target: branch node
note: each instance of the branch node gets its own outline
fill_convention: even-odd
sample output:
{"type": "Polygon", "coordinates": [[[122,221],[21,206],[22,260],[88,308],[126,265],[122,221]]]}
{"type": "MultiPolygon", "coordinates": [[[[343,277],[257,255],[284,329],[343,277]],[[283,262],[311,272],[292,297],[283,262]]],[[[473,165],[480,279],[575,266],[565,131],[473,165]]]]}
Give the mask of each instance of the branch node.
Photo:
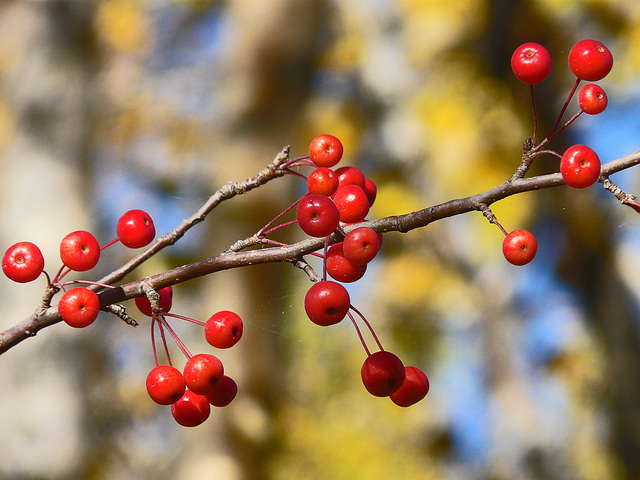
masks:
{"type": "Polygon", "coordinates": [[[140,324],[137,321],[127,314],[124,306],[120,304],[113,304],[103,307],[103,311],[104,310],[116,316],[125,322],[125,323],[134,327],[136,327],[140,324]]]}

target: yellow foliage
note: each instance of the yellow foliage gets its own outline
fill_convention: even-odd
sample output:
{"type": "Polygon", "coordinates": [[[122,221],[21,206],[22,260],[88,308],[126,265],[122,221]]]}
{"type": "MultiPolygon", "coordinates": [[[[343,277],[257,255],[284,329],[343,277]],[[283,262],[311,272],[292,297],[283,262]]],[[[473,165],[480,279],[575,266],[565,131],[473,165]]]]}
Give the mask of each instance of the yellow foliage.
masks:
{"type": "Polygon", "coordinates": [[[125,53],[137,52],[146,50],[150,44],[150,34],[148,22],[144,12],[141,12],[138,6],[134,3],[122,0],[112,0],[101,4],[96,15],[96,28],[101,38],[118,52],[125,53]]]}

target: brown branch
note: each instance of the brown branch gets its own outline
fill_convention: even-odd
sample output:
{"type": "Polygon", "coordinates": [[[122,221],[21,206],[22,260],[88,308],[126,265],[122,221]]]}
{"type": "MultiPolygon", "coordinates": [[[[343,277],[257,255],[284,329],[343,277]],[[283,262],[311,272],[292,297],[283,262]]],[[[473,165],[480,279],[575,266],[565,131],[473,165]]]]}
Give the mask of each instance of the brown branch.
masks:
{"type": "MultiPolygon", "coordinates": [[[[290,245],[265,248],[247,251],[238,251],[228,250],[212,257],[113,288],[99,292],[99,298],[103,307],[142,295],[142,284],[145,283],[157,290],[166,286],[178,284],[199,277],[224,270],[259,264],[281,262],[289,262],[297,265],[300,259],[324,246],[324,238],[309,238],[290,245]]],[[[472,196],[453,200],[409,213],[377,219],[362,223],[356,226],[366,225],[378,232],[406,232],[426,226],[435,221],[473,211],[483,211],[495,202],[516,194],[564,185],[562,176],[558,173],[527,178],[512,179],[486,191],[472,196]]],[[[56,307],[51,307],[38,316],[34,315],[0,333],[0,355],[23,340],[34,335],[40,330],[61,320],[56,307]]],[[[607,163],[602,166],[601,174],[603,178],[615,173],[632,167],[640,163],[640,151],[607,163]]],[[[356,227],[350,226],[343,229],[347,232],[356,227]]]]}

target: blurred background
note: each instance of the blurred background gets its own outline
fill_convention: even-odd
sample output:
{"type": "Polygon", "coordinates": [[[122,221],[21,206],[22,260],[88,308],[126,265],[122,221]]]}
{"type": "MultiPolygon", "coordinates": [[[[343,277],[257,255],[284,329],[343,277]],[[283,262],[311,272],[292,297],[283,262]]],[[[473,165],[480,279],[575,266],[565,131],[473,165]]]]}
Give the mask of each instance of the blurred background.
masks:
{"type": "MultiPolygon", "coordinates": [[[[322,329],[306,320],[302,305],[309,278],[289,265],[260,266],[224,272],[174,287],[174,312],[203,320],[223,308],[237,311],[245,321],[244,338],[234,349],[217,353],[240,388],[236,400],[196,429],[179,428],[167,407],[156,406],[143,385],[153,362],[148,320],[128,309],[142,323],[136,330],[105,314],[92,327],[78,332],[58,323],[0,357],[0,477],[4,479],[214,479],[218,480],[361,479],[555,479],[640,479],[640,280],[640,217],[597,186],[583,191],[559,188],[510,197],[492,207],[505,229],[531,228],[540,243],[537,257],[528,267],[512,267],[501,255],[502,233],[479,213],[448,219],[409,234],[386,234],[382,253],[361,281],[348,286],[353,302],[373,324],[385,347],[428,374],[432,389],[425,400],[405,410],[366,393],[359,375],[365,354],[350,323],[322,329]]],[[[545,44],[554,61],[551,76],[536,88],[541,135],[548,132],[574,81],[565,61],[572,44],[587,37],[605,42],[615,57],[613,72],[600,83],[609,95],[609,109],[596,117],[583,118],[550,145],[558,152],[579,141],[597,150],[603,163],[640,149],[640,4],[634,0],[467,0],[452,2],[425,0],[3,0],[0,7],[0,250],[25,239],[41,246],[50,275],[59,269],[58,243],[68,232],[88,228],[103,244],[115,237],[115,221],[128,209],[141,208],[152,214],[159,235],[169,232],[226,182],[253,176],[289,144],[293,156],[307,155],[311,139],[322,132],[337,135],[346,147],[343,164],[356,165],[378,184],[378,197],[370,218],[403,213],[485,190],[509,178],[520,161],[523,142],[533,131],[528,87],[514,78],[509,64],[512,51],[526,40],[545,44]]],[[[236,240],[250,236],[302,193],[304,183],[287,177],[224,204],[174,246],[129,275],[132,280],[224,251],[236,240]]],[[[0,278],[0,328],[4,329],[27,317],[37,307],[45,280],[19,286],[0,278]]],[[[131,258],[132,252],[118,245],[106,250],[99,265],[81,278],[96,280],[131,258]]],[[[193,353],[211,351],[197,325],[172,322],[193,353]]],[[[624,190],[640,193],[638,169],[612,176],[624,190]]],[[[557,157],[537,158],[532,174],[558,171],[557,157]]],[[[293,227],[277,237],[290,243],[303,237],[293,227]]],[[[567,114],[578,111],[574,99],[567,114]]]]}

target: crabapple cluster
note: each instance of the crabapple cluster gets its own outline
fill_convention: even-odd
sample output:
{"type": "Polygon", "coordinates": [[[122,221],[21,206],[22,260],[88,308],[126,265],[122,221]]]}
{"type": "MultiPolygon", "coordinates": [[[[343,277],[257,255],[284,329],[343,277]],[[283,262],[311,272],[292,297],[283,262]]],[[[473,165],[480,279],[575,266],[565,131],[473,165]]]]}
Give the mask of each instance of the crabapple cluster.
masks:
{"type": "MultiPolygon", "coordinates": [[[[537,119],[535,112],[534,85],[543,81],[551,71],[551,56],[545,47],[536,43],[525,43],[516,49],[511,59],[511,66],[516,78],[531,86],[531,96],[534,114],[534,134],[525,145],[521,174],[524,175],[535,157],[542,154],[549,153],[559,158],[559,171],[566,185],[578,189],[588,188],[600,179],[601,163],[597,153],[588,146],[580,144],[569,146],[562,155],[552,151],[543,149],[549,141],[570,125],[583,113],[594,115],[601,113],[607,108],[608,100],[605,90],[594,82],[583,86],[578,93],[578,103],[580,111],[562,125],[562,118],[572,98],[582,81],[596,82],[608,75],[613,65],[613,56],[607,47],[599,41],[587,39],[577,42],[571,49],[568,56],[568,66],[576,78],[573,88],[570,92],[553,128],[545,138],[537,144],[537,119]]],[[[508,233],[495,219],[491,220],[498,225],[506,236],[503,242],[503,254],[508,261],[515,265],[525,265],[534,259],[537,249],[537,241],[531,232],[519,229],[508,233]]]]}

